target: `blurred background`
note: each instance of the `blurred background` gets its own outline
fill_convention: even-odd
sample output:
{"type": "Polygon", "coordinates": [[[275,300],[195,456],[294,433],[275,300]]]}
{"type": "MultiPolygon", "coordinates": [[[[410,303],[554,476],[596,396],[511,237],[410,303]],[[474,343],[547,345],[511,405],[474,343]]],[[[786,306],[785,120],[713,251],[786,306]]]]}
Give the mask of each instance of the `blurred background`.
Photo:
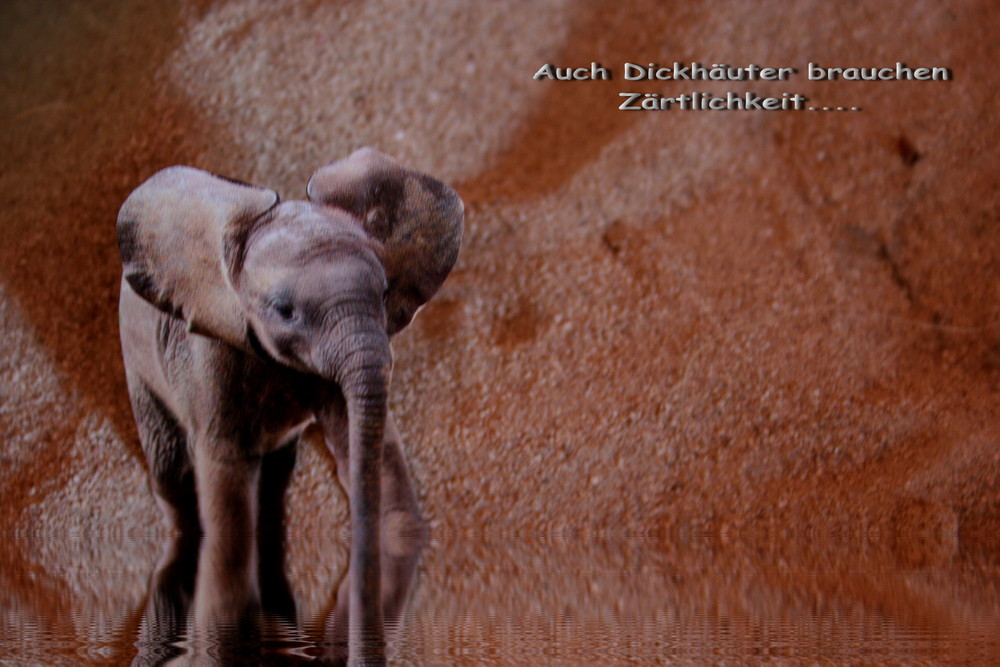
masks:
{"type": "MultiPolygon", "coordinates": [[[[734,657],[955,662],[996,659],[1000,628],[1000,165],[997,113],[1000,9],[992,2],[423,2],[11,0],[0,5],[0,503],[0,661],[47,663],[45,636],[84,663],[127,663],[163,541],[126,396],[117,332],[118,259],[114,219],[127,194],[162,166],[187,164],[302,198],[313,170],[367,144],[455,185],[467,204],[467,227],[460,263],[437,296],[396,340],[392,404],[432,533],[391,655],[415,664],[513,664],[734,657]],[[860,112],[618,111],[625,92],[803,94],[819,106],[860,106],[860,112]],[[797,67],[801,73],[784,82],[627,82],[622,64],[673,61],[797,67]],[[952,81],[812,82],[803,73],[808,61],[831,67],[948,66],[952,81]],[[588,67],[593,60],[613,71],[613,81],[534,81],[541,65],[588,67]]],[[[299,454],[289,499],[288,576],[303,622],[322,616],[346,562],[346,502],[319,442],[299,454]]]]}

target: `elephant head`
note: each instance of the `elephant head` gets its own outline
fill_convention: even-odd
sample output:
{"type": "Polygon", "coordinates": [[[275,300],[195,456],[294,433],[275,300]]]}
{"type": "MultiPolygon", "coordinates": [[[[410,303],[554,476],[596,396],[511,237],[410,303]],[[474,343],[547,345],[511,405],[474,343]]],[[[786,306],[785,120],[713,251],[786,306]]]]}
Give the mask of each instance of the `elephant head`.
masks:
{"type": "Polygon", "coordinates": [[[462,201],[451,188],[432,178],[406,168],[384,154],[365,148],[318,170],[308,184],[309,201],[280,202],[275,192],[186,167],[171,167],[155,174],[128,197],[118,217],[118,236],[127,284],[143,299],[187,322],[188,330],[337,383],[344,394],[348,414],[353,558],[376,563],[373,576],[378,584],[379,470],[391,360],[389,337],[408,325],[418,308],[437,291],[457,259],[464,217],[462,201]]]}
{"type": "Polygon", "coordinates": [[[359,308],[367,301],[367,311],[383,305],[386,335],[392,336],[406,326],[421,306],[434,295],[458,258],[465,209],[456,191],[432,177],[405,168],[390,157],[371,148],[363,148],[340,160],[317,170],[307,185],[309,201],[280,202],[276,192],[186,167],[171,167],[158,172],[130,195],[119,213],[118,235],[127,281],[135,292],[160,309],[186,320],[190,331],[220,340],[245,351],[260,352],[261,344],[277,361],[322,375],[328,370],[311,363],[306,347],[314,358],[320,347],[309,325],[321,324],[322,300],[329,306],[333,296],[365,291],[366,299],[354,298],[359,308]]]}

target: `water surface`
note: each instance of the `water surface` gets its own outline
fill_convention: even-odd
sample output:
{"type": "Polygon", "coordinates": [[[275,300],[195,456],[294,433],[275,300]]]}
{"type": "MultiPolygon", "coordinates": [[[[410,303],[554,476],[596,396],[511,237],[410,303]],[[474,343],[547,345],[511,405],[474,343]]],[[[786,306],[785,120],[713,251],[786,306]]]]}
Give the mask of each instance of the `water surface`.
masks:
{"type": "MultiPolygon", "coordinates": [[[[766,538],[525,535],[480,535],[433,535],[427,545],[398,543],[383,566],[389,656],[392,663],[422,665],[749,663],[810,664],[814,663],[987,664],[1000,660],[1000,541],[913,536],[909,538],[766,538]]],[[[204,663],[337,664],[345,660],[347,616],[344,548],[331,553],[327,568],[311,567],[295,560],[295,542],[310,536],[289,535],[286,549],[262,560],[251,585],[225,584],[233,600],[251,600],[242,609],[232,600],[215,619],[193,618],[193,600],[208,584],[197,566],[197,552],[161,537],[112,534],[60,536],[42,533],[7,535],[2,566],[6,588],[0,595],[0,660],[4,664],[163,664],[176,658],[204,663]],[[115,560],[114,553],[149,553],[149,561],[115,560]],[[142,541],[145,551],[132,544],[115,550],[115,542],[142,541]]]]}

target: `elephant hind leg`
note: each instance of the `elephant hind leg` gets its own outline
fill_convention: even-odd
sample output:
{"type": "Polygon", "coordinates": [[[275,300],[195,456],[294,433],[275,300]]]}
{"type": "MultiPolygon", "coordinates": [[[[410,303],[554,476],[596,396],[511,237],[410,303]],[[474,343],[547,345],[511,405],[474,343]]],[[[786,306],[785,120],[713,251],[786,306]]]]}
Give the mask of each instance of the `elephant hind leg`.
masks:
{"type": "Polygon", "coordinates": [[[182,533],[172,537],[167,544],[167,548],[153,575],[137,642],[138,653],[132,665],[167,665],[170,659],[184,655],[184,650],[177,644],[185,638],[191,602],[194,596],[198,556],[199,538],[198,534],[182,533]]]}
{"type": "Polygon", "coordinates": [[[422,524],[417,498],[402,447],[402,441],[391,414],[387,419],[383,451],[383,485],[382,507],[384,513],[397,512],[410,515],[417,524],[422,524]]]}
{"type": "MultiPolygon", "coordinates": [[[[402,448],[402,441],[391,413],[386,418],[383,444],[381,488],[382,492],[380,505],[384,523],[389,523],[391,528],[396,524],[420,531],[424,527],[412,481],[402,448]]],[[[325,441],[336,462],[338,479],[346,494],[350,497],[349,464],[349,430],[345,407],[342,401],[331,404],[321,420],[325,441]]]]}
{"type": "Polygon", "coordinates": [[[287,487],[294,469],[297,456],[298,440],[297,436],[293,442],[285,444],[276,450],[265,455],[261,467],[259,487],[257,546],[259,558],[259,571],[258,584],[260,589],[262,606],[268,612],[293,623],[296,621],[296,605],[285,574],[285,499],[287,487]]]}
{"type": "Polygon", "coordinates": [[[200,526],[193,468],[187,449],[187,439],[182,427],[161,400],[142,381],[129,377],[128,382],[130,397],[142,448],[145,454],[150,477],[151,490],[164,513],[169,526],[183,533],[199,533],[200,526]]]}

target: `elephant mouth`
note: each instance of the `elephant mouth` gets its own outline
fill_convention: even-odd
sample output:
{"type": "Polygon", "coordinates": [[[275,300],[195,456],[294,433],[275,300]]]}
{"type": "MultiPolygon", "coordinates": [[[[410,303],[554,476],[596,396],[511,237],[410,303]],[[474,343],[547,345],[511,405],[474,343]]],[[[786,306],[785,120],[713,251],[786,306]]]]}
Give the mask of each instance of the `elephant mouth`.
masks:
{"type": "Polygon", "coordinates": [[[305,364],[292,357],[277,357],[268,350],[256,333],[252,325],[247,324],[246,331],[246,338],[249,348],[253,355],[262,361],[288,367],[300,372],[310,373],[313,371],[305,364]]]}
{"type": "Polygon", "coordinates": [[[265,348],[251,325],[247,323],[246,337],[252,352],[262,360],[275,363],[281,363],[271,355],[265,348]]]}

